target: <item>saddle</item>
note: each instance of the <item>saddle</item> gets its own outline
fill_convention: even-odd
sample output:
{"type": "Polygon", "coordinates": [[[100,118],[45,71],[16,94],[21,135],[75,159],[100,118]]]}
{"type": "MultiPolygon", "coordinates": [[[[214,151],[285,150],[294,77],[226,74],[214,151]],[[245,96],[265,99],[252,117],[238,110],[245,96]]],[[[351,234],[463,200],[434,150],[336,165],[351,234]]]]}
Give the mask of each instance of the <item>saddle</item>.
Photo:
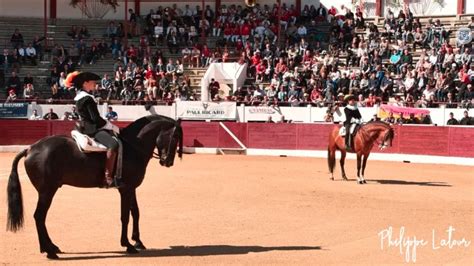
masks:
{"type": "Polygon", "coordinates": [[[107,147],[106,147],[102,144],[96,141],[92,138],[84,134],[83,134],[76,130],[72,130],[71,133],[72,138],[73,138],[81,151],[85,153],[96,152],[105,152],[107,151],[107,147]]]}
{"type": "Polygon", "coordinates": [[[341,127],[339,131],[340,136],[341,136],[344,138],[350,138],[348,139],[349,145],[348,143],[349,147],[346,146],[346,150],[349,152],[355,151],[354,150],[354,137],[357,133],[361,126],[360,124],[351,124],[350,128],[350,132],[349,136],[346,136],[346,133],[345,126],[341,127]]]}
{"type": "MultiPolygon", "coordinates": [[[[103,152],[103,153],[107,152],[107,147],[100,143],[96,141],[92,138],[87,135],[81,133],[77,130],[72,130],[71,133],[72,138],[74,139],[80,151],[84,152],[82,153],[103,152]]],[[[122,175],[123,148],[122,142],[118,138],[117,140],[119,144],[119,148],[116,162],[115,177],[117,179],[121,179],[122,175]]]]}
{"type": "MultiPolygon", "coordinates": [[[[353,137],[356,134],[359,129],[361,125],[357,124],[351,124],[350,131],[350,133],[353,137]]],[[[345,136],[346,134],[346,130],[345,126],[342,126],[339,130],[339,135],[341,136],[345,136]]]]}

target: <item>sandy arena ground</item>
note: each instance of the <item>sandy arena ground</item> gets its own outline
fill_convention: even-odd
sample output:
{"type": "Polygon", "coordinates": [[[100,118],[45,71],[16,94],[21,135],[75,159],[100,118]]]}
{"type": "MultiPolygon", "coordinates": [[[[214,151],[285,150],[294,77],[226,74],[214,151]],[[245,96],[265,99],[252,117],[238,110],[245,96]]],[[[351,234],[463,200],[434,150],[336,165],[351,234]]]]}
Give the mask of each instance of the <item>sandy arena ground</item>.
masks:
{"type": "MultiPolygon", "coordinates": [[[[369,160],[366,176],[368,185],[358,185],[355,181],[355,161],[347,161],[346,168],[351,182],[329,181],[326,160],[316,158],[187,155],[182,162],[176,161],[174,167],[167,169],[159,166],[157,161],[151,161],[145,181],[137,191],[141,214],[141,239],[149,249],[133,256],[125,254],[119,243],[120,233],[119,198],[117,190],[79,189],[66,186],[58,191],[48,216],[47,224],[51,239],[67,254],[60,254],[61,261],[49,261],[40,253],[33,216],[37,198],[36,192],[27,178],[21,161],[20,173],[23,189],[26,225],[23,231],[15,234],[0,228],[0,264],[10,264],[145,265],[250,264],[254,265],[271,264],[323,265],[332,264],[405,264],[405,247],[402,254],[394,242],[389,248],[386,240],[382,250],[380,232],[393,226],[392,242],[400,238],[400,227],[405,227],[404,239],[425,240],[425,245],[416,248],[416,263],[427,265],[474,265],[473,244],[458,246],[441,246],[442,239],[448,241],[447,229],[451,226],[455,229],[450,240],[474,240],[473,206],[474,198],[474,167],[378,162],[369,160]]],[[[0,226],[6,225],[6,184],[14,154],[0,154],[0,226]]],[[[336,174],[340,178],[339,164],[336,174]]]]}

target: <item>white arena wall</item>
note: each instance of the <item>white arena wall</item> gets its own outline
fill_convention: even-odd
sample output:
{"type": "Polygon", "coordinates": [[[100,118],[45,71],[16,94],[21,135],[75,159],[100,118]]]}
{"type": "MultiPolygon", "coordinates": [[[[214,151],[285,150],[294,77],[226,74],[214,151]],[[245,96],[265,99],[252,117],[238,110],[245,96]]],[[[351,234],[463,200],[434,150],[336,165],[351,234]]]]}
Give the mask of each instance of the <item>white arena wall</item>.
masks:
{"type": "MultiPolygon", "coordinates": [[[[275,108],[267,107],[253,107],[241,105],[237,107],[237,122],[266,121],[270,115],[274,121],[279,121],[282,115],[287,120],[291,120],[296,123],[305,123],[322,122],[326,113],[327,108],[321,108],[308,106],[306,107],[279,107],[275,108]]],[[[143,105],[112,105],[113,109],[117,112],[120,121],[133,121],[141,117],[152,114],[158,114],[167,116],[176,119],[176,104],[169,106],[153,106],[148,112],[143,105]]],[[[449,118],[449,113],[453,112],[455,118],[459,120],[463,117],[464,109],[446,109],[442,107],[440,108],[426,108],[430,113],[433,123],[440,126],[446,125],[446,122],[449,118]]],[[[30,104],[28,110],[28,116],[31,116],[32,110],[36,109],[39,115],[43,115],[47,113],[51,107],[60,118],[66,112],[71,110],[72,105],[66,105],[30,104]]],[[[364,121],[368,121],[379,111],[376,106],[371,108],[360,108],[364,121]]],[[[345,120],[341,107],[340,114],[334,112],[335,122],[341,122],[345,120]]],[[[105,116],[107,109],[107,105],[100,105],[99,108],[101,115],[105,116]]],[[[474,116],[474,109],[468,110],[470,117],[474,116]]]]}

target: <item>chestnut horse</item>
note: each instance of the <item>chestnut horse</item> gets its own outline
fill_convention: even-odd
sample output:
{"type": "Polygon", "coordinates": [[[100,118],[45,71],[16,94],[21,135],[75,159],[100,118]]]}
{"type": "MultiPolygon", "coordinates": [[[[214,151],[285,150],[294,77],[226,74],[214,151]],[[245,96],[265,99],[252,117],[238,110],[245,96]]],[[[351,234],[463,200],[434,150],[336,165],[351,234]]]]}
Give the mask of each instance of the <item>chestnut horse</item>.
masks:
{"type": "MultiPolygon", "coordinates": [[[[354,151],[357,155],[357,179],[359,184],[367,183],[364,178],[364,173],[368,157],[373,147],[374,143],[379,143],[379,149],[384,149],[388,146],[392,146],[392,142],[394,135],[394,130],[389,124],[379,121],[372,121],[361,126],[353,138],[354,144],[354,151]]],[[[329,137],[328,152],[328,163],[330,175],[330,179],[334,180],[333,172],[335,167],[336,159],[336,150],[340,150],[341,154],[340,163],[343,180],[348,180],[345,173],[344,165],[346,154],[344,136],[339,136],[339,127],[333,129],[329,137]]]]}

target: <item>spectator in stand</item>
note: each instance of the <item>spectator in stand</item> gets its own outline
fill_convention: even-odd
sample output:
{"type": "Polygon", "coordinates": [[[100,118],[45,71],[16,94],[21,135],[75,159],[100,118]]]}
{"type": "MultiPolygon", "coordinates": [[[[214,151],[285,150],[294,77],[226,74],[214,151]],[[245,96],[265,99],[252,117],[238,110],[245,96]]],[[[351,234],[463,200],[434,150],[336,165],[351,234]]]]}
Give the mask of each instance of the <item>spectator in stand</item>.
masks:
{"type": "Polygon", "coordinates": [[[383,121],[390,124],[395,124],[397,122],[392,112],[389,112],[389,116],[384,119],[383,121]]]}
{"type": "Polygon", "coordinates": [[[15,29],[15,30],[11,37],[10,41],[13,48],[13,49],[17,49],[23,46],[24,45],[24,41],[23,36],[20,32],[19,29],[15,29]]]}
{"type": "Polygon", "coordinates": [[[8,71],[13,60],[12,55],[10,54],[8,49],[4,49],[3,52],[4,53],[0,55],[0,67],[2,67],[4,73],[8,73],[8,71]]]}
{"type": "Polygon", "coordinates": [[[90,37],[90,34],[86,26],[82,26],[79,31],[79,39],[85,39],[90,37]]]}
{"type": "Polygon", "coordinates": [[[16,90],[10,89],[8,92],[8,96],[5,102],[5,103],[14,102],[16,99],[17,101],[17,95],[15,91],[16,90]]]}
{"type": "Polygon", "coordinates": [[[118,30],[117,26],[116,26],[114,21],[110,21],[106,29],[104,36],[109,38],[113,39],[117,37],[117,30],[118,30]]]}
{"type": "Polygon", "coordinates": [[[70,29],[67,33],[67,36],[71,37],[74,40],[79,38],[79,31],[80,31],[78,27],[76,25],[72,25],[70,29]]]}
{"type": "Polygon", "coordinates": [[[214,78],[212,78],[208,88],[209,88],[209,92],[212,100],[213,99],[214,99],[216,95],[218,95],[220,87],[219,81],[218,83],[214,78]]]}
{"type": "Polygon", "coordinates": [[[454,116],[453,112],[450,112],[449,114],[449,118],[447,122],[447,125],[459,125],[459,121],[454,118],[454,116]]]}
{"type": "Polygon", "coordinates": [[[462,119],[460,120],[459,124],[462,125],[474,125],[474,123],[473,118],[469,116],[469,114],[467,110],[465,110],[463,114],[464,115],[462,119]]]}
{"type": "Polygon", "coordinates": [[[48,113],[43,116],[43,119],[46,120],[55,120],[59,119],[58,115],[54,112],[52,108],[50,108],[48,113]]]}
{"type": "Polygon", "coordinates": [[[29,120],[42,120],[42,118],[38,113],[36,109],[34,109],[31,116],[30,115],[29,120]]]}
{"type": "Polygon", "coordinates": [[[15,71],[14,70],[11,74],[11,75],[8,80],[6,85],[7,89],[12,90],[14,90],[15,94],[17,91],[18,93],[21,88],[21,83],[20,79],[17,75],[15,71]]]}
{"type": "Polygon", "coordinates": [[[35,92],[32,83],[25,83],[25,87],[23,91],[23,98],[26,99],[33,99],[35,96],[35,92]]]}
{"type": "Polygon", "coordinates": [[[110,121],[116,121],[118,120],[118,116],[117,112],[115,112],[111,106],[109,106],[105,118],[110,121]]]}

